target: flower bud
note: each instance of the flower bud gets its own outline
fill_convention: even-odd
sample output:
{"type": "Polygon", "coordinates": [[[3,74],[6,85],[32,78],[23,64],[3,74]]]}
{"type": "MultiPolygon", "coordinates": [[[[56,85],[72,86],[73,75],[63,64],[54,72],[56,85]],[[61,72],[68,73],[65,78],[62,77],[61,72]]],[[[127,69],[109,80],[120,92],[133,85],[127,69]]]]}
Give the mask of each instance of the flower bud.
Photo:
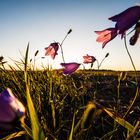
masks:
{"type": "Polygon", "coordinates": [[[70,29],[67,34],[70,34],[72,31],[72,29],[70,29]]]}
{"type": "Polygon", "coordinates": [[[1,94],[0,92],[0,123],[11,123],[17,119],[17,118],[21,118],[24,114],[25,116],[25,108],[21,102],[17,99],[9,88],[5,89],[1,94]]]}
{"type": "Polygon", "coordinates": [[[109,56],[109,54],[108,52],[105,56],[105,58],[109,56]]]}

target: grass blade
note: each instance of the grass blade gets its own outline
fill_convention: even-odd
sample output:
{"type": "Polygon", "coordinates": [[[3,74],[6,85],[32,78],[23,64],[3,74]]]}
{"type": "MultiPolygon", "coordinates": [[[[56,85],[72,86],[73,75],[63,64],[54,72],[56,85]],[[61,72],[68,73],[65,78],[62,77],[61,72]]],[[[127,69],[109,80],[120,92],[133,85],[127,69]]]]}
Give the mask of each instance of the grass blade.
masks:
{"type": "Polygon", "coordinates": [[[134,128],[129,135],[126,140],[132,139],[132,138],[136,132],[137,129],[140,123],[140,121],[137,121],[137,122],[134,128]]]}
{"type": "Polygon", "coordinates": [[[104,108],[103,110],[111,117],[117,122],[125,128],[131,132],[134,128],[134,126],[132,125],[124,119],[119,117],[115,115],[111,112],[104,108]]]}
{"type": "Polygon", "coordinates": [[[33,140],[44,140],[45,138],[44,134],[40,126],[37,115],[35,111],[35,109],[31,98],[29,90],[29,86],[27,84],[26,87],[27,101],[30,117],[31,121],[32,129],[33,140]]]}
{"type": "Polygon", "coordinates": [[[37,115],[35,110],[34,105],[31,98],[30,94],[29,85],[29,80],[27,76],[28,76],[27,70],[28,58],[29,47],[29,43],[28,43],[26,51],[25,60],[25,67],[24,72],[25,76],[26,92],[27,100],[27,104],[30,116],[31,123],[32,129],[32,134],[33,140],[44,140],[45,138],[44,134],[40,126],[37,115]]]}
{"type": "Polygon", "coordinates": [[[19,131],[21,132],[16,132],[9,135],[1,139],[0,140],[10,140],[15,138],[20,137],[26,133],[25,131],[19,131]]]}
{"type": "Polygon", "coordinates": [[[74,125],[76,112],[74,112],[72,124],[71,131],[70,133],[69,140],[73,140],[72,135],[73,137],[74,129],[74,125]]]}

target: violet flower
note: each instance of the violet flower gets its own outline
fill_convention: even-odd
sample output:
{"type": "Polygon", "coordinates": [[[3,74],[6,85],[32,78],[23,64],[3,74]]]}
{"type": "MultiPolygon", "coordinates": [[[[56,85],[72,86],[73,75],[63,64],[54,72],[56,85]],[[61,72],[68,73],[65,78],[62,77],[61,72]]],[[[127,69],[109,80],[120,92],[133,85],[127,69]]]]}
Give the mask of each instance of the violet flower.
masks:
{"type": "Polygon", "coordinates": [[[116,28],[119,34],[123,35],[122,36],[123,38],[123,36],[127,30],[137,23],[140,19],[140,6],[135,6],[131,7],[127,9],[119,14],[116,15],[109,18],[109,20],[111,20],[115,22],[116,22],[116,28]]]}
{"type": "Polygon", "coordinates": [[[106,44],[117,36],[117,32],[116,28],[107,28],[107,29],[100,31],[96,31],[94,32],[100,36],[95,40],[98,42],[102,42],[103,44],[102,43],[102,48],[104,48],[106,44]]]}
{"type": "Polygon", "coordinates": [[[135,27],[134,29],[135,31],[134,35],[130,38],[129,43],[130,41],[130,45],[135,45],[138,39],[140,32],[140,22],[138,22],[135,27]]]}
{"type": "Polygon", "coordinates": [[[59,48],[59,47],[58,43],[52,43],[47,47],[45,48],[46,52],[45,55],[48,56],[50,55],[52,58],[53,59],[55,59],[56,54],[57,56],[57,52],[59,48]]]}
{"type": "Polygon", "coordinates": [[[61,66],[64,67],[64,74],[71,74],[77,70],[81,64],[74,62],[70,62],[72,63],[61,63],[61,66]]]}
{"type": "Polygon", "coordinates": [[[25,109],[22,103],[13,95],[12,91],[8,88],[6,89],[1,93],[0,94],[0,124],[8,123],[12,123],[16,118],[21,118],[24,114],[25,116],[25,109]]]}
{"type": "Polygon", "coordinates": [[[87,54],[88,55],[84,56],[83,55],[84,61],[83,63],[87,64],[90,63],[94,63],[96,60],[97,59],[93,56],[91,56],[87,54]]]}

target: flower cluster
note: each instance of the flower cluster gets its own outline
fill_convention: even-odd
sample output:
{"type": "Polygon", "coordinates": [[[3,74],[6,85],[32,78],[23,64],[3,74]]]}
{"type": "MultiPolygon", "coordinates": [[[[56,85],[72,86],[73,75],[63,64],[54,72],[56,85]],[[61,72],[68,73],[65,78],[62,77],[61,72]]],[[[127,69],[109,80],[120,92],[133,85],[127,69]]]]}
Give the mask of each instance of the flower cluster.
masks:
{"type": "MultiPolygon", "coordinates": [[[[118,14],[109,18],[110,21],[116,22],[115,27],[105,29],[101,31],[95,31],[96,34],[99,35],[96,40],[97,42],[102,43],[102,48],[104,48],[108,42],[109,42],[114,39],[117,35],[121,35],[121,38],[123,38],[128,30],[133,26],[135,25],[134,29],[135,31],[134,35],[130,38],[130,45],[135,45],[139,36],[140,30],[140,21],[139,23],[140,17],[140,6],[133,6],[118,14]]],[[[45,47],[46,52],[45,54],[46,56],[50,55],[53,60],[58,53],[57,52],[60,45],[63,61],[63,63],[61,63],[61,66],[64,67],[64,74],[70,74],[77,70],[81,64],[75,62],[65,63],[63,52],[62,45],[67,36],[72,32],[72,29],[70,29],[63,40],[62,43],[57,43],[59,42],[51,43],[46,49],[45,47]]],[[[84,61],[83,62],[84,64],[88,64],[91,63],[91,68],[93,65],[93,64],[96,60],[96,58],[87,54],[86,56],[83,56],[84,61]]],[[[98,66],[99,67],[101,66],[97,60],[98,66]]],[[[108,53],[105,58],[107,57],[109,53],[108,53]]],[[[102,62],[101,63],[102,65],[102,62]]]]}
{"type": "MultiPolygon", "coordinates": [[[[128,30],[132,27],[134,26],[133,32],[134,31],[135,31],[133,35],[130,39],[130,41],[129,39],[130,45],[135,45],[138,39],[140,32],[140,21],[139,23],[140,17],[140,6],[133,6],[118,14],[109,18],[110,21],[116,22],[115,27],[106,29],[101,31],[95,31],[96,34],[99,35],[96,40],[98,42],[104,43],[102,44],[102,48],[104,48],[108,42],[109,42],[114,39],[117,35],[121,35],[121,38],[123,38],[128,30]]],[[[2,129],[7,130],[12,129],[12,123],[16,120],[22,118],[25,114],[26,110],[23,104],[17,99],[9,88],[7,88],[1,93],[0,94],[0,129],[2,129]]],[[[61,52],[63,61],[64,62],[60,64],[63,68],[64,66],[64,73],[65,75],[70,74],[74,72],[80,67],[81,63],[73,62],[66,63],[64,59],[62,45],[64,41],[67,37],[72,31],[72,29],[70,29],[67,33],[62,42],[61,43],[57,42],[52,43],[47,47],[45,49],[45,55],[47,56],[51,56],[52,59],[55,59],[56,55],[58,55],[59,48],[61,48],[61,52]]],[[[96,60],[98,65],[98,69],[99,69],[103,61],[108,57],[109,53],[107,53],[101,62],[100,64],[97,59],[94,56],[90,55],[86,54],[88,55],[83,56],[83,63],[86,64],[91,64],[91,68],[96,60]]],[[[37,50],[35,54],[35,56],[37,55],[39,51],[37,50]]],[[[2,62],[3,58],[3,57],[1,57],[0,59],[2,62]]]]}
{"type": "MultiPolygon", "coordinates": [[[[64,41],[68,35],[69,34],[73,31],[72,30],[71,28],[67,33],[65,37],[62,42],[62,43],[55,42],[50,44],[49,46],[45,48],[45,55],[47,56],[51,56],[52,59],[56,59],[55,58],[58,53],[59,48],[61,48],[61,52],[63,61],[64,62],[60,64],[64,69],[64,73],[65,75],[70,74],[71,74],[77,70],[81,64],[82,63],[71,62],[67,63],[66,64],[64,59],[62,45],[64,41]]],[[[83,60],[84,58],[83,63],[85,64],[89,64],[90,62],[93,66],[93,64],[96,60],[97,59],[93,56],[91,56],[87,54],[86,56],[83,56],[83,60]]]]}
{"type": "Polygon", "coordinates": [[[140,6],[133,6],[118,14],[109,18],[109,20],[114,21],[112,22],[116,22],[115,27],[113,28],[108,28],[104,30],[100,31],[95,31],[99,36],[96,41],[98,42],[102,42],[103,44],[102,43],[102,48],[104,48],[107,43],[113,39],[118,35],[120,34],[121,36],[121,38],[123,38],[126,32],[129,29],[133,26],[135,25],[134,31],[135,29],[135,34],[131,37],[130,41],[130,45],[134,45],[136,42],[138,38],[140,31],[140,22],[139,24],[140,16],[140,6]]]}

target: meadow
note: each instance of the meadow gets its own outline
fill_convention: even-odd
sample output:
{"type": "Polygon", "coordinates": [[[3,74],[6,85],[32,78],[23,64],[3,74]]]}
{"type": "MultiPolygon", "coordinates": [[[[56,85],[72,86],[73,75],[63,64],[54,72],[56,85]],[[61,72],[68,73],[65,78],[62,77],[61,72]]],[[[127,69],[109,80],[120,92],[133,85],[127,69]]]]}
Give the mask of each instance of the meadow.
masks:
{"type": "MultiPolygon", "coordinates": [[[[135,139],[140,138],[139,132],[140,130],[139,125],[140,107],[139,105],[140,99],[138,96],[129,111],[129,108],[136,93],[137,87],[135,80],[135,73],[132,71],[127,71],[123,72],[121,71],[99,70],[79,70],[73,74],[67,76],[63,75],[63,70],[50,70],[49,68],[45,68],[41,71],[37,71],[29,70],[28,75],[30,95],[32,100],[39,123],[39,127],[43,132],[45,136],[46,140],[73,140],[99,140],[111,139],[115,140],[122,139],[135,139]]],[[[35,123],[30,120],[31,115],[28,107],[26,89],[26,84],[24,75],[24,71],[12,69],[13,70],[7,70],[1,69],[0,76],[0,83],[1,91],[8,87],[12,89],[13,92],[24,105],[27,109],[24,121],[27,127],[23,127],[22,122],[13,122],[11,130],[5,131],[1,129],[0,134],[1,139],[32,139],[31,133],[32,125],[31,123],[35,123]]],[[[137,72],[138,76],[138,81],[140,81],[140,72],[137,72]]]]}
{"type": "Polygon", "coordinates": [[[137,71],[132,57],[129,51],[126,37],[132,32],[134,31],[134,35],[129,38],[129,45],[135,45],[138,39],[140,31],[140,8],[138,5],[129,8],[119,14],[109,18],[109,19],[116,23],[114,27],[110,27],[101,31],[94,31],[98,36],[96,40],[97,42],[102,43],[102,49],[109,42],[119,35],[124,39],[124,45],[133,69],[132,71],[120,71],[102,70],[101,66],[104,60],[108,57],[109,53],[106,54],[100,63],[94,56],[90,55],[83,56],[83,63],[71,62],[67,63],[65,61],[63,49],[63,43],[72,31],[72,29],[69,30],[61,43],[57,42],[50,43],[50,45],[45,48],[45,56],[50,56],[54,61],[60,47],[63,62],[61,63],[62,69],[55,70],[51,68],[51,64],[49,64],[41,70],[37,70],[35,66],[35,59],[39,51],[38,49],[34,55],[34,59],[29,59],[29,43],[28,43],[25,55],[19,62],[14,60],[16,68],[8,64],[9,70],[4,67],[6,62],[2,56],[0,58],[0,134],[0,140],[8,140],[12,139],[23,140],[88,140],[140,140],[140,105],[139,107],[140,99],[139,95],[140,93],[140,71],[137,71]],[[84,64],[90,64],[90,69],[86,70],[84,64]],[[134,27],[131,32],[126,33],[133,25],[134,27]],[[97,64],[97,68],[93,67],[94,62],[97,64]],[[83,69],[78,68],[83,65],[83,69]]]}

